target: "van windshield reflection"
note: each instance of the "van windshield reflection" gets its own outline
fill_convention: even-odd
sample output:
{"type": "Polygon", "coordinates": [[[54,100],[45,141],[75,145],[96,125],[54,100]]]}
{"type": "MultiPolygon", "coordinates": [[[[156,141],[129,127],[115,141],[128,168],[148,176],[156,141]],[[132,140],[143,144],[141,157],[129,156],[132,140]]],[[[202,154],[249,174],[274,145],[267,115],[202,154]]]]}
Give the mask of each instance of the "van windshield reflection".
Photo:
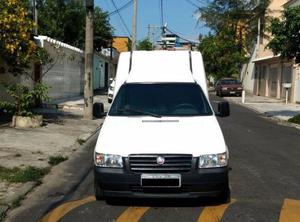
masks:
{"type": "Polygon", "coordinates": [[[200,86],[195,83],[163,83],[147,84],[130,83],[122,85],[113,103],[109,113],[110,116],[151,116],[159,118],[163,116],[203,116],[212,115],[213,113],[203,92],[200,86]]]}

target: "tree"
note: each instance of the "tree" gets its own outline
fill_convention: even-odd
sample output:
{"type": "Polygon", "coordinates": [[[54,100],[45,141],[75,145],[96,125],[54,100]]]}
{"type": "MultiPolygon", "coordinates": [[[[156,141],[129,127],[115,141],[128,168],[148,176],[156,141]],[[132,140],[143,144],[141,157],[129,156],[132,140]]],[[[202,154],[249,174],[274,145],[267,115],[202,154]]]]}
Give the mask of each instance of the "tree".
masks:
{"type": "Polygon", "coordinates": [[[33,22],[28,16],[28,10],[27,6],[26,1],[14,0],[7,0],[1,1],[0,8],[0,56],[5,62],[8,66],[9,70],[8,71],[14,74],[19,74],[23,73],[26,68],[28,68],[31,63],[34,59],[38,59],[37,56],[38,50],[36,45],[31,38],[31,34],[35,26],[33,22]]]}
{"type": "Polygon", "coordinates": [[[209,36],[203,37],[198,48],[202,51],[206,67],[208,74],[217,78],[228,76],[237,75],[239,72],[243,62],[245,62],[249,53],[248,52],[252,49],[256,39],[258,19],[264,15],[268,4],[269,0],[261,0],[259,5],[257,5],[257,1],[249,0],[248,1],[242,0],[212,0],[207,6],[199,8],[200,17],[198,21],[204,21],[205,23],[212,31],[209,36]]]}
{"type": "Polygon", "coordinates": [[[286,58],[290,59],[295,58],[298,63],[300,63],[300,6],[296,6],[298,7],[293,7],[287,8],[284,12],[282,20],[276,18],[271,21],[270,30],[273,37],[267,46],[267,47],[271,49],[275,55],[280,54],[282,58],[286,58]]]}
{"type": "Polygon", "coordinates": [[[137,50],[144,50],[149,51],[153,50],[153,46],[151,42],[148,38],[146,38],[138,42],[137,46],[137,50]]]}
{"type": "Polygon", "coordinates": [[[237,76],[241,67],[241,65],[245,60],[245,52],[238,41],[236,41],[235,36],[236,34],[233,28],[228,27],[228,28],[224,30],[219,32],[218,35],[214,35],[210,34],[202,39],[199,45],[199,50],[202,52],[206,70],[207,74],[214,77],[218,79],[222,77],[237,76]]]}
{"type": "MultiPolygon", "coordinates": [[[[86,11],[84,1],[57,0],[40,0],[38,5],[39,13],[39,21],[38,32],[39,34],[48,36],[77,47],[82,48],[84,47],[85,29],[85,15],[86,11]]],[[[95,7],[94,16],[94,48],[97,50],[101,50],[101,47],[107,47],[112,37],[113,29],[110,24],[108,14],[102,11],[102,9],[98,7],[95,7]]]]}

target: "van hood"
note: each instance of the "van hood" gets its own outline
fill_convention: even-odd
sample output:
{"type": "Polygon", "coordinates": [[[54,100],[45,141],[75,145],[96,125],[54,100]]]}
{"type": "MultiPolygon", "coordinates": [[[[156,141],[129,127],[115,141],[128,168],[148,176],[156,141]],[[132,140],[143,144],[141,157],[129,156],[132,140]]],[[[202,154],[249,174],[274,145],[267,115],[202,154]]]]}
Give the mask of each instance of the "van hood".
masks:
{"type": "Polygon", "coordinates": [[[108,116],[105,121],[100,132],[96,146],[95,151],[99,153],[112,154],[116,154],[125,157],[131,154],[171,154],[191,154],[194,156],[199,156],[205,154],[223,153],[227,150],[221,130],[215,116],[191,117],[170,117],[166,118],[140,117],[116,117],[108,116]]]}

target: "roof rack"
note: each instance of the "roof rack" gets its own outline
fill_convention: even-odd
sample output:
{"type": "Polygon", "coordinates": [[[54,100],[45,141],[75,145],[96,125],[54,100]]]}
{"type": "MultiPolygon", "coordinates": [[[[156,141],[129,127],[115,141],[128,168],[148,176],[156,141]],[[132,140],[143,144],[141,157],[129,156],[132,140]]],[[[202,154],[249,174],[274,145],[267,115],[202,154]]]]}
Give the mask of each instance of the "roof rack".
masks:
{"type": "Polygon", "coordinates": [[[191,73],[193,74],[192,62],[192,58],[191,51],[189,51],[189,55],[190,69],[191,73]]]}
{"type": "Polygon", "coordinates": [[[132,56],[133,52],[131,49],[130,56],[129,69],[129,74],[131,72],[132,64],[132,56]]]}

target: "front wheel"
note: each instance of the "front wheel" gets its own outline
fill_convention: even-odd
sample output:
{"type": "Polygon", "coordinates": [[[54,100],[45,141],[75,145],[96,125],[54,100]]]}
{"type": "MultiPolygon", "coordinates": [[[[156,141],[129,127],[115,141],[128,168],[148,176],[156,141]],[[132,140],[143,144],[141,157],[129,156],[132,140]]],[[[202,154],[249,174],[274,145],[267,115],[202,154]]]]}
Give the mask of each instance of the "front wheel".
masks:
{"type": "Polygon", "coordinates": [[[96,200],[100,201],[98,200],[102,200],[104,199],[104,195],[102,190],[101,189],[98,185],[96,181],[94,183],[94,192],[96,200]]]}
{"type": "Polygon", "coordinates": [[[229,203],[230,203],[231,199],[231,194],[229,186],[228,188],[221,193],[219,197],[219,201],[224,204],[229,203]]]}

